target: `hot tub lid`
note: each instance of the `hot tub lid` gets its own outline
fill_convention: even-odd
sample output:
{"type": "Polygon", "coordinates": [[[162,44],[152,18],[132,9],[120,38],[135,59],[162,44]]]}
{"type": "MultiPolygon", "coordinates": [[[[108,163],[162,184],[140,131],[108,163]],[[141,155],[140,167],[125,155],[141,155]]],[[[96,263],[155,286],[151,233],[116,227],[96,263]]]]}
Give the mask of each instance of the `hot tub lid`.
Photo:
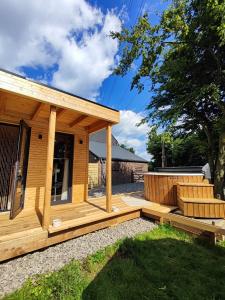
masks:
{"type": "Polygon", "coordinates": [[[148,175],[166,176],[202,176],[205,174],[201,173],[183,173],[179,172],[181,173],[169,172],[148,172],[144,174],[145,176],[148,175]]]}

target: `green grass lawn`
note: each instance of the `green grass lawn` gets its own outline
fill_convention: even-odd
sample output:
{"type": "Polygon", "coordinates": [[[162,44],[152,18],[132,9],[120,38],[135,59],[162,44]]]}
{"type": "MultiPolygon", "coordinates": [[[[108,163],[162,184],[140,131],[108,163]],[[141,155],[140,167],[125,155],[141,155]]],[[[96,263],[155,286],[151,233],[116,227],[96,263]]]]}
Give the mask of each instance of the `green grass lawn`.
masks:
{"type": "Polygon", "coordinates": [[[217,247],[208,245],[197,240],[168,226],[162,226],[150,232],[139,235],[133,239],[127,239],[96,253],[88,258],[82,263],[74,261],[64,267],[60,271],[37,277],[26,282],[21,289],[6,297],[5,299],[45,299],[90,299],[94,300],[115,299],[208,299],[225,299],[225,245],[221,244],[217,247]]]}

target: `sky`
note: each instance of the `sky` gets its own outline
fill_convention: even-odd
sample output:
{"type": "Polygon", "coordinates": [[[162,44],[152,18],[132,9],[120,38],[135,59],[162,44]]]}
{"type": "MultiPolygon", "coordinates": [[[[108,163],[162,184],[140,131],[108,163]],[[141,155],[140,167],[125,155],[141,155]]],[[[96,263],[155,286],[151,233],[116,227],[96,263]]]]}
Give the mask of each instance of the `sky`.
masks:
{"type": "Polygon", "coordinates": [[[47,0],[32,1],[28,0],[0,0],[0,68],[24,75],[28,78],[56,87],[121,111],[121,123],[113,127],[113,133],[119,142],[134,148],[135,153],[148,160],[152,157],[146,151],[147,134],[150,128],[146,123],[138,127],[135,125],[140,122],[144,115],[146,106],[151,100],[151,95],[148,82],[144,91],[139,95],[136,90],[130,91],[130,84],[136,66],[124,77],[112,75],[113,70],[119,62],[121,51],[121,47],[116,40],[111,39],[109,35],[111,31],[121,31],[123,26],[129,28],[134,25],[141,14],[148,12],[151,22],[156,23],[159,15],[169,3],[163,0],[47,0]]]}

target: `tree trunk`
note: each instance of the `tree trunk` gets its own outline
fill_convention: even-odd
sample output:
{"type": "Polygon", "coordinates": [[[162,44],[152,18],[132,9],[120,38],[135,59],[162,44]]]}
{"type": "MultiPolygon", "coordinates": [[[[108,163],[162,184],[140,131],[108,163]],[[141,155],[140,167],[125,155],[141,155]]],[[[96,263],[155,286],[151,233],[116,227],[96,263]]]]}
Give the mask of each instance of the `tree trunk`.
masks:
{"type": "Polygon", "coordinates": [[[211,180],[213,184],[214,181],[215,165],[214,152],[215,154],[214,143],[213,136],[211,131],[207,126],[203,126],[205,134],[206,134],[208,145],[208,161],[210,168],[211,176],[211,180]]]}
{"type": "Polygon", "coordinates": [[[219,138],[219,145],[217,161],[216,165],[215,176],[214,185],[215,183],[215,191],[216,197],[220,197],[218,198],[223,199],[225,198],[224,192],[225,184],[225,132],[222,132],[219,138]]]}
{"type": "Polygon", "coordinates": [[[165,148],[165,144],[163,139],[162,142],[162,165],[161,163],[162,168],[166,167],[166,159],[165,148]]]}

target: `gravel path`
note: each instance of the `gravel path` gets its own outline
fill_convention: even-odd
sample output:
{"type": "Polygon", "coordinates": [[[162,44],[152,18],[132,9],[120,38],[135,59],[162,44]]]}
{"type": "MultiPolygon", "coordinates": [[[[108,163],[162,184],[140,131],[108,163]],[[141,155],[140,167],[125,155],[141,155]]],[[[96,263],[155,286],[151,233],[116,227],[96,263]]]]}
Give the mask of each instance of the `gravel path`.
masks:
{"type": "MultiPolygon", "coordinates": [[[[137,182],[135,183],[130,183],[117,185],[113,185],[112,188],[112,194],[114,195],[124,193],[129,193],[139,191],[144,191],[144,183],[142,182],[137,182]]],[[[105,187],[101,187],[97,188],[94,188],[89,191],[89,196],[92,197],[100,197],[105,195],[105,187]]]]}
{"type": "Polygon", "coordinates": [[[9,261],[4,263],[0,264],[0,297],[7,293],[11,292],[20,287],[29,276],[53,271],[59,269],[73,259],[83,259],[89,255],[94,253],[98,250],[116,242],[118,240],[127,237],[132,237],[139,233],[145,232],[151,230],[157,226],[147,219],[139,218],[125,222],[116,226],[97,231],[65,242],[48,248],[44,250],[35,252],[9,261]]]}

